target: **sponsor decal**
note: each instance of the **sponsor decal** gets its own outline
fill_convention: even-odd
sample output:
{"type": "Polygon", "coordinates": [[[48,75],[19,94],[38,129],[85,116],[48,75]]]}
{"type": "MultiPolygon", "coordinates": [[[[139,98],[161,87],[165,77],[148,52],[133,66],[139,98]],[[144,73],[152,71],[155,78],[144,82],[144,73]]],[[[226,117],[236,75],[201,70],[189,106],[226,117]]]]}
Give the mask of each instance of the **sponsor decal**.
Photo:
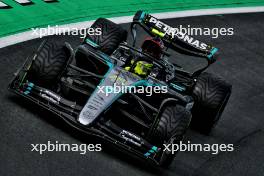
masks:
{"type": "MultiPolygon", "coordinates": [[[[155,34],[159,34],[163,32],[168,35],[172,38],[178,37],[176,38],[181,40],[185,42],[196,48],[203,50],[208,50],[206,49],[210,48],[208,45],[198,40],[197,40],[190,36],[180,31],[176,28],[172,28],[172,27],[160,21],[154,17],[150,17],[150,19],[148,21],[151,25],[158,29],[159,33],[156,30],[155,34]]],[[[160,34],[159,36],[161,36],[160,34]]]]}
{"type": "Polygon", "coordinates": [[[135,145],[139,147],[141,147],[142,143],[141,145],[141,139],[135,135],[125,130],[123,130],[120,134],[121,137],[127,141],[130,142],[135,145]]]}
{"type": "Polygon", "coordinates": [[[176,31],[176,29],[171,27],[168,25],[160,21],[156,18],[154,17],[149,17],[151,18],[147,21],[154,26],[160,31],[164,32],[169,35],[173,35],[176,31]]]}

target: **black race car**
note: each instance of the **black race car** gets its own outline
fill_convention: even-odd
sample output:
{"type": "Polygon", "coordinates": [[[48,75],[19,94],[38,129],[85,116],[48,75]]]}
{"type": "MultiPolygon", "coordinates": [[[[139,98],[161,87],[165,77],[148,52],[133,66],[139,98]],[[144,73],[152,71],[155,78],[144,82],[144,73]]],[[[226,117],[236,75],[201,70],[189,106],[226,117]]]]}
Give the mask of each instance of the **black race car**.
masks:
{"type": "Polygon", "coordinates": [[[231,93],[231,86],[222,79],[203,71],[211,64],[215,62],[218,49],[180,32],[176,32],[173,28],[150,15],[142,11],[138,11],[135,15],[131,24],[131,32],[133,40],[132,45],[126,44],[127,32],[121,26],[103,18],[97,19],[91,27],[103,29],[101,35],[87,36],[83,42],[74,51],[68,43],[60,44],[48,40],[44,41],[36,52],[28,58],[22,67],[16,74],[9,86],[10,90],[34,102],[57,115],[76,128],[83,132],[100,137],[109,142],[132,154],[146,159],[162,166],[168,166],[176,155],[164,150],[164,144],[179,144],[190,124],[195,128],[208,134],[219,119],[227,103],[231,93]],[[167,51],[168,48],[183,54],[204,58],[207,62],[206,66],[191,73],[186,71],[180,66],[169,61],[170,55],[167,51]],[[150,36],[143,43],[141,47],[136,47],[137,31],[138,26],[142,27],[150,36]],[[161,89],[160,93],[147,94],[147,89],[151,91],[161,89]],[[117,86],[125,87],[122,92],[114,92],[117,86]]]}

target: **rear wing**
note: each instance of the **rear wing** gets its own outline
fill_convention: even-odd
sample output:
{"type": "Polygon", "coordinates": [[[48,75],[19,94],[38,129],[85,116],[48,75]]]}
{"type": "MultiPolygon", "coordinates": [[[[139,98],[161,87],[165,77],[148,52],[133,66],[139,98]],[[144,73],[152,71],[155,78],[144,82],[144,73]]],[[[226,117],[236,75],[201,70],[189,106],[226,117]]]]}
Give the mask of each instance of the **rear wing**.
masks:
{"type": "Polygon", "coordinates": [[[181,32],[182,31],[177,31],[177,29],[170,26],[161,21],[154,17],[148,14],[143,11],[138,11],[135,15],[131,26],[132,30],[136,24],[138,24],[148,33],[152,36],[159,36],[164,42],[165,46],[173,49],[185,54],[198,56],[203,57],[205,57],[208,61],[212,63],[216,60],[216,53],[218,53],[218,49],[217,48],[200,41],[188,35],[181,32]]]}

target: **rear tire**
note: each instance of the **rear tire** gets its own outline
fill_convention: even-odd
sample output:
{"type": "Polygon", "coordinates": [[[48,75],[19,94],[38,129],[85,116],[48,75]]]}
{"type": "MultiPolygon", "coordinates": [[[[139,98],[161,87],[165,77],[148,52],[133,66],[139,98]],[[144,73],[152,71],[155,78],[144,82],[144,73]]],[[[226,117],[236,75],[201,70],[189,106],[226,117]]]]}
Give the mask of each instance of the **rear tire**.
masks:
{"type": "Polygon", "coordinates": [[[58,80],[59,77],[65,68],[69,59],[70,55],[65,46],[57,43],[48,41],[44,41],[37,52],[37,54],[35,58],[32,62],[31,69],[30,67],[29,74],[29,80],[31,80],[35,83],[41,86],[46,87],[50,86],[51,85],[58,80]]]}
{"type": "MultiPolygon", "coordinates": [[[[95,21],[91,27],[95,30],[97,29],[95,28],[101,28],[102,34],[100,35],[89,35],[83,40],[85,44],[86,40],[90,40],[98,45],[99,45],[99,49],[106,54],[110,55],[116,50],[118,46],[121,42],[126,41],[127,35],[127,31],[125,30],[119,25],[109,20],[102,18],[100,18],[95,21]]],[[[98,74],[104,74],[104,69],[102,69],[97,65],[101,64],[92,57],[88,56],[88,57],[84,54],[77,50],[75,57],[77,66],[88,71],[98,74]]]]}
{"type": "Polygon", "coordinates": [[[100,50],[105,53],[109,55],[111,55],[117,48],[120,43],[126,40],[127,36],[127,31],[123,29],[120,25],[116,24],[113,22],[109,20],[102,18],[98,18],[91,27],[92,28],[96,29],[97,28],[101,28],[102,34],[100,35],[88,35],[85,40],[88,39],[92,40],[94,42],[100,46],[100,50]]]}
{"type": "MultiPolygon", "coordinates": [[[[153,138],[155,142],[163,148],[163,144],[179,144],[182,139],[183,141],[183,138],[188,128],[191,121],[192,116],[190,111],[186,110],[186,108],[180,105],[172,105],[165,107],[161,115],[161,117],[158,124],[156,129],[154,131],[153,138]]],[[[177,152],[176,151],[173,155],[171,152],[165,151],[161,154],[160,158],[160,162],[159,162],[162,167],[168,167],[173,161],[175,157],[177,152]]]]}
{"type": "Polygon", "coordinates": [[[231,94],[232,86],[222,79],[211,74],[207,73],[202,73],[198,78],[195,86],[193,91],[194,105],[192,109],[193,118],[191,126],[195,129],[208,135],[219,120],[224,109],[228,101],[231,94]]]}

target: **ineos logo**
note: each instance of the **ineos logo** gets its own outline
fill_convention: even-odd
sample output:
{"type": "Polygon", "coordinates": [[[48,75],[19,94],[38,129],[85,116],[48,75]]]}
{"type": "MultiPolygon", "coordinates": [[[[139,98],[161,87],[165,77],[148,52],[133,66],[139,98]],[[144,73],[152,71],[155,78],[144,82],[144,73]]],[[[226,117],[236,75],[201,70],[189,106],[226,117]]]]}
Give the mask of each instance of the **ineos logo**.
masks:
{"type": "MultiPolygon", "coordinates": [[[[35,4],[30,0],[13,0],[16,2],[20,4],[21,5],[25,6],[35,4]]],[[[5,4],[5,3],[0,1],[0,9],[8,9],[13,8],[7,4],[5,4]]],[[[44,2],[49,3],[54,2],[58,2],[58,0],[43,0],[44,2]]]]}

